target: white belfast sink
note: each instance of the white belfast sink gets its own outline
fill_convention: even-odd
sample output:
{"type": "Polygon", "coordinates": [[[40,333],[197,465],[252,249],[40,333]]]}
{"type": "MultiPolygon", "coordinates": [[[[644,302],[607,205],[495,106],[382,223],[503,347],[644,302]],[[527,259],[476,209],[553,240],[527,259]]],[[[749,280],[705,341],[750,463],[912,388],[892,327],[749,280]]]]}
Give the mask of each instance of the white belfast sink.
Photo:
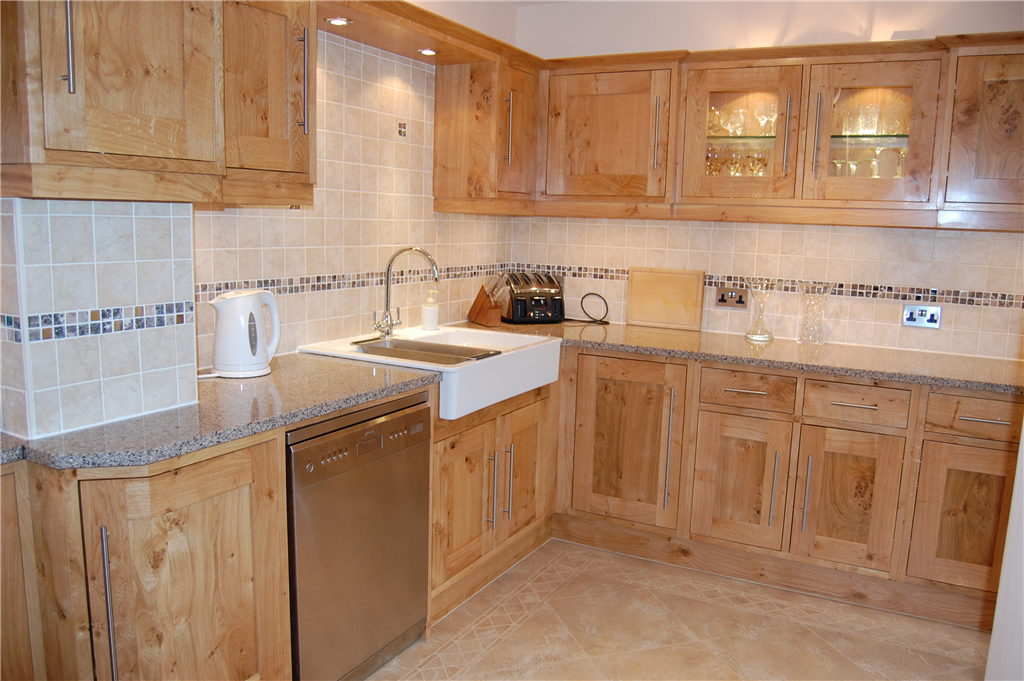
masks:
{"type": "Polygon", "coordinates": [[[394,338],[452,346],[469,347],[500,351],[496,355],[454,364],[445,364],[365,353],[356,342],[374,339],[376,334],[300,346],[299,352],[312,353],[441,372],[439,416],[444,419],[456,419],[511,397],[556,381],[558,377],[560,338],[486,330],[448,327],[442,327],[435,331],[426,331],[419,327],[396,331],[394,338]]]}

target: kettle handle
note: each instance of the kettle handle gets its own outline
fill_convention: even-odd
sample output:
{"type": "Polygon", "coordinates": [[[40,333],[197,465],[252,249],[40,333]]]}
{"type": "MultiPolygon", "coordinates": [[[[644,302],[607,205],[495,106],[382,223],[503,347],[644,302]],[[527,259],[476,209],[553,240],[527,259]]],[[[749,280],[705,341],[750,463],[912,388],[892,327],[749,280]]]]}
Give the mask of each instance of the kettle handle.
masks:
{"type": "Polygon", "coordinates": [[[280,339],[280,318],[277,304],[274,296],[269,291],[260,291],[261,300],[265,306],[269,308],[271,321],[271,334],[267,344],[267,361],[273,358],[279,345],[280,339]]]}

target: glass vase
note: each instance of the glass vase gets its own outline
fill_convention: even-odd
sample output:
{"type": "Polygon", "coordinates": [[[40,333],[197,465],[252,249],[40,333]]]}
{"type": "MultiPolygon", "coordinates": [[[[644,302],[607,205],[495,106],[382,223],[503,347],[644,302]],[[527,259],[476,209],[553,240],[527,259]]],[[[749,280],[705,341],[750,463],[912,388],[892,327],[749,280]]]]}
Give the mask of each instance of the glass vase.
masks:
{"type": "Polygon", "coordinates": [[[748,289],[753,308],[753,318],[751,328],[745,335],[747,340],[754,343],[767,343],[773,341],[773,335],[767,324],[766,317],[767,307],[776,288],[775,280],[767,277],[746,277],[745,282],[748,289]]]}
{"type": "Polygon", "coordinates": [[[824,331],[824,315],[829,295],[834,285],[830,282],[814,281],[804,281],[799,283],[800,299],[800,310],[801,316],[798,343],[808,345],[821,345],[825,344],[824,331]]]}

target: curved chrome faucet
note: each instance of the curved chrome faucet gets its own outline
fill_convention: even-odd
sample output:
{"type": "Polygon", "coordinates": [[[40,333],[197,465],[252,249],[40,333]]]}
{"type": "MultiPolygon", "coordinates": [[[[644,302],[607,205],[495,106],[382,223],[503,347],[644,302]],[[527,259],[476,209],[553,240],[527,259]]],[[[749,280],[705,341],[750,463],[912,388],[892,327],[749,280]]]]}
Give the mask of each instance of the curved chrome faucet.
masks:
{"type": "Polygon", "coordinates": [[[390,312],[390,305],[392,274],[392,268],[396,259],[405,253],[414,252],[424,257],[431,265],[435,282],[439,282],[439,271],[436,263],[431,255],[424,249],[417,247],[405,247],[395,252],[388,261],[385,274],[385,308],[380,322],[377,321],[377,310],[373,311],[373,328],[380,333],[382,339],[392,337],[394,327],[400,326],[402,322],[400,318],[400,308],[397,308],[396,318],[392,319],[390,312]]]}

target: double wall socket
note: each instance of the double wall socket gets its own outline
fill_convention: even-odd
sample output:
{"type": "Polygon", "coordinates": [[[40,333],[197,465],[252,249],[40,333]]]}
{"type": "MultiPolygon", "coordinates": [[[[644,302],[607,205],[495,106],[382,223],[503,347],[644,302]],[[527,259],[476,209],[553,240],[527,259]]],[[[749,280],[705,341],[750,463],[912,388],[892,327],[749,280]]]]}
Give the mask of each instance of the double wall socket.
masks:
{"type": "Polygon", "coordinates": [[[914,304],[904,304],[903,325],[936,329],[940,329],[941,315],[941,306],[933,306],[914,304]]]}
{"type": "Polygon", "coordinates": [[[740,308],[747,308],[748,291],[744,289],[728,287],[716,287],[716,298],[715,303],[717,307],[740,308]]]}

